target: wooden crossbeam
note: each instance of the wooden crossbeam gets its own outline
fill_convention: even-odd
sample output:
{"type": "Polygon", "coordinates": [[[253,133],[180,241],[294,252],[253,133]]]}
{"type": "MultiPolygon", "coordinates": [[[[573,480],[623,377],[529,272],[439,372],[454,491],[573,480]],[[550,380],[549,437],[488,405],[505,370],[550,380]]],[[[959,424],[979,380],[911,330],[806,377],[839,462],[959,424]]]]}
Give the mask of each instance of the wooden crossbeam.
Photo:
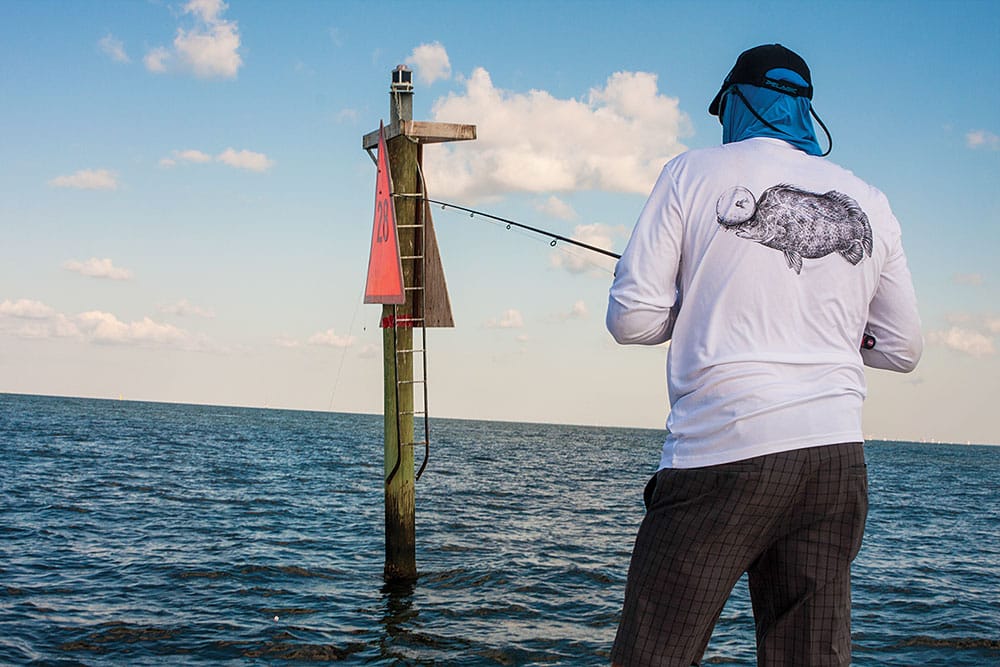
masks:
{"type": "MultiPolygon", "coordinates": [[[[392,123],[384,128],[386,141],[402,134],[409,137],[422,144],[472,140],[477,138],[475,125],[466,124],[403,120],[399,123],[392,123]]],[[[363,136],[363,149],[367,150],[376,148],[378,144],[378,129],[363,136]]]]}

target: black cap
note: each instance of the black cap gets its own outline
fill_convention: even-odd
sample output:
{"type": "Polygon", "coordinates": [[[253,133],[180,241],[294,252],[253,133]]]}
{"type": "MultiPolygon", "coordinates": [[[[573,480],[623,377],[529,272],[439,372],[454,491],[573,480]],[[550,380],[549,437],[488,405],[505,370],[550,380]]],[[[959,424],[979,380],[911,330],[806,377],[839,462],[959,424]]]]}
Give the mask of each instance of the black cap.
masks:
{"type": "Polygon", "coordinates": [[[710,115],[719,115],[720,102],[724,93],[731,85],[736,83],[749,84],[773,89],[790,95],[801,96],[812,99],[813,91],[809,67],[799,55],[779,44],[770,44],[755,47],[745,51],[739,56],[734,66],[725,79],[718,93],[708,107],[710,115]],[[768,78],[765,74],[775,68],[787,69],[798,73],[808,84],[804,87],[768,78]]]}

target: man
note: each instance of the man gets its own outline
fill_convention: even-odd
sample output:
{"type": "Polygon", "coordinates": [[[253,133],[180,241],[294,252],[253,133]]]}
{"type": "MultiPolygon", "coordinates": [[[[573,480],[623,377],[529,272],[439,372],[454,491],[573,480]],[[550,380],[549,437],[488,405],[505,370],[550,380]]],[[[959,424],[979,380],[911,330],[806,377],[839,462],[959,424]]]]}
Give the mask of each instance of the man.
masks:
{"type": "Polygon", "coordinates": [[[619,343],[654,345],[671,340],[666,364],[670,411],[659,470],[645,489],[646,512],[632,553],[622,617],[611,656],[622,667],[698,664],[716,621],[738,578],[747,571],[756,627],[758,665],[848,665],[850,661],[850,565],[860,547],[868,505],[861,416],[865,387],[863,365],[905,372],[914,369],[922,350],[920,323],[897,222],[883,194],[824,158],[811,123],[812,80],[804,59],[776,43],[743,52],[708,109],[723,125],[723,146],[684,153],[666,164],[641,214],[617,268],[609,299],[607,327],[619,343]]]}

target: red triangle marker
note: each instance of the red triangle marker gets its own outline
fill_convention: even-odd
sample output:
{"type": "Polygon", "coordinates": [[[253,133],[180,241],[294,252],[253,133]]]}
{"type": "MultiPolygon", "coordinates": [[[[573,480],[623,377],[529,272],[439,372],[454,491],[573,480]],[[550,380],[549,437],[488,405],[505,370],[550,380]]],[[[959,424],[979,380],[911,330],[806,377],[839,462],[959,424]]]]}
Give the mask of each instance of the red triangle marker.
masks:
{"type": "Polygon", "coordinates": [[[364,303],[399,304],[406,303],[398,236],[392,194],[391,178],[387,157],[387,152],[383,126],[380,121],[377,168],[374,226],[372,236],[364,303]]]}

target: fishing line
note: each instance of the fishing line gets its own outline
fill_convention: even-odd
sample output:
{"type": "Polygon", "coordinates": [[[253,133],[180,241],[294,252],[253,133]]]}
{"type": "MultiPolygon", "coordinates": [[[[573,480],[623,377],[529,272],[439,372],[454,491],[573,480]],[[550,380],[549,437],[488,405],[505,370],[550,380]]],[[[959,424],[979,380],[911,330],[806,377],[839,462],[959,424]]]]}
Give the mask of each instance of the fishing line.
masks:
{"type": "MultiPolygon", "coordinates": [[[[331,395],[328,410],[333,412],[333,406],[340,380],[342,371],[349,347],[345,345],[341,358],[331,395]]],[[[348,341],[351,338],[357,315],[361,304],[363,303],[364,289],[362,289],[362,298],[357,300],[349,328],[348,335],[348,341]]]]}
{"type": "Polygon", "coordinates": [[[433,204],[439,205],[443,210],[452,209],[469,213],[472,218],[477,216],[505,224],[507,228],[516,227],[550,238],[549,246],[555,247],[559,241],[569,244],[616,259],[620,259],[621,255],[571,238],[509,219],[498,216],[479,210],[425,197],[421,195],[407,194],[394,194],[393,197],[414,198],[433,204]]]}
{"type": "MultiPolygon", "coordinates": [[[[613,270],[595,260],[592,255],[576,252],[568,248],[562,247],[556,247],[565,255],[589,266],[591,270],[598,271],[613,276],[614,272],[613,270]]],[[[581,267],[571,267],[563,267],[573,273],[582,273],[584,269],[581,267]]]]}
{"type": "MultiPolygon", "coordinates": [[[[600,264],[601,258],[595,258],[593,254],[574,251],[576,250],[567,244],[559,244],[553,247],[557,251],[563,256],[585,264],[594,270],[613,275],[613,271],[605,265],[600,264]]],[[[488,219],[484,219],[487,223],[497,227],[503,226],[513,233],[520,235],[524,238],[536,243],[544,243],[552,247],[552,242],[547,240],[538,238],[538,236],[523,230],[513,228],[503,223],[488,219]]],[[[576,272],[574,268],[568,268],[572,272],[576,272]]]]}

